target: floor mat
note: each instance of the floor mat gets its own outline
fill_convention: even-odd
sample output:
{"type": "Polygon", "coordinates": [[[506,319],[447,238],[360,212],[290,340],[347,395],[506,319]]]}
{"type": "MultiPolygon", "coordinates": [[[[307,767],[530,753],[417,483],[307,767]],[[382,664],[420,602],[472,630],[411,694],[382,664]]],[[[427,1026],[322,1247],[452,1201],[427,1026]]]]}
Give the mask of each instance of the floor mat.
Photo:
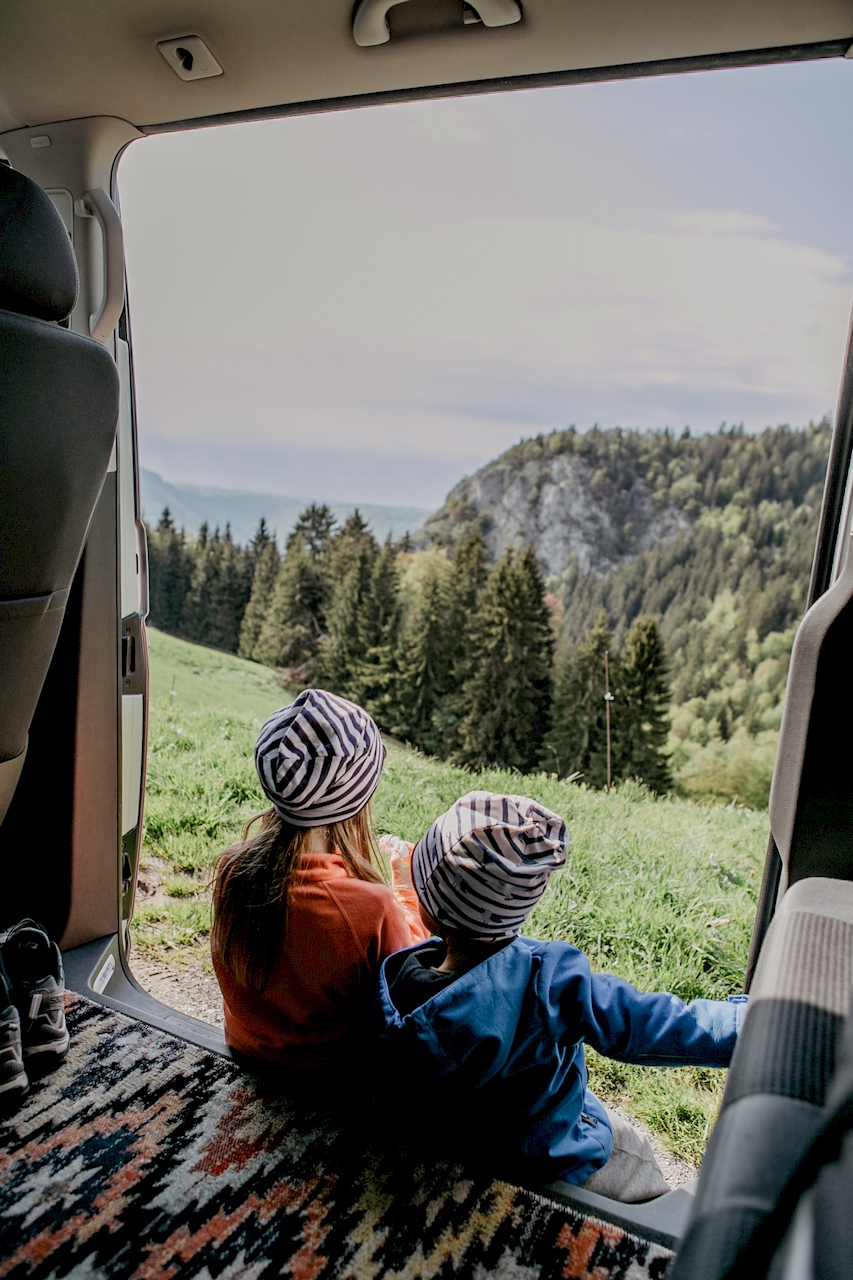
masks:
{"type": "Polygon", "coordinates": [[[262,1095],[265,1088],[233,1063],[75,996],[67,997],[72,1049],[62,1069],[35,1085],[26,1105],[0,1124],[0,1277],[103,1280],[259,1280],[281,1275],[294,1280],[482,1280],[660,1280],[670,1257],[668,1250],[501,1181],[471,1175],[457,1163],[423,1163],[403,1153],[353,1140],[352,1131],[321,1110],[262,1095]]]}

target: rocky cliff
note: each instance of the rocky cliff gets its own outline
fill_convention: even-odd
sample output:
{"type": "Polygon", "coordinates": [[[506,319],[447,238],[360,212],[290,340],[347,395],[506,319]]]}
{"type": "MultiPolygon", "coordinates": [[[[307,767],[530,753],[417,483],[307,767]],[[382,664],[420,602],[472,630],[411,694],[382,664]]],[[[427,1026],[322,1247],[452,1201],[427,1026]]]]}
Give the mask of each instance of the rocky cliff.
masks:
{"type": "Polygon", "coordinates": [[[594,440],[569,431],[523,442],[454,487],[441,510],[427,520],[415,540],[418,547],[438,542],[452,547],[473,528],[479,525],[495,560],[509,546],[532,545],[546,578],[560,574],[575,560],[582,571],[603,575],[690,528],[692,516],[684,500],[657,485],[629,446],[633,433],[597,432],[594,440]],[[585,443],[616,446],[590,449],[585,443]]]}

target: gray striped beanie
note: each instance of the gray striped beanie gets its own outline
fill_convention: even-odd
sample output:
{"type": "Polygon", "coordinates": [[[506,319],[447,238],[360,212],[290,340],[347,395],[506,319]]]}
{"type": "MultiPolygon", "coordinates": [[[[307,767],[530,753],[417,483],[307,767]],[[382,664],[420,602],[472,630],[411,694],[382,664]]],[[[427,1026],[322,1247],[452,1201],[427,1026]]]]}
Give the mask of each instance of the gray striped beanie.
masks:
{"type": "Polygon", "coordinates": [[[262,789],[279,815],[292,825],[302,829],[343,821],[359,813],[374,795],[382,770],[385,755],[376,723],[362,708],[340,697],[320,689],[308,689],[266,721],[255,746],[255,761],[262,789]]]}
{"type": "Polygon", "coordinates": [[[529,798],[471,791],[436,821],[415,848],[412,857],[412,876],[417,895],[425,910],[440,924],[473,940],[494,941],[514,936],[544,892],[550,873],[565,864],[568,839],[565,824],[559,816],[529,798]]]}

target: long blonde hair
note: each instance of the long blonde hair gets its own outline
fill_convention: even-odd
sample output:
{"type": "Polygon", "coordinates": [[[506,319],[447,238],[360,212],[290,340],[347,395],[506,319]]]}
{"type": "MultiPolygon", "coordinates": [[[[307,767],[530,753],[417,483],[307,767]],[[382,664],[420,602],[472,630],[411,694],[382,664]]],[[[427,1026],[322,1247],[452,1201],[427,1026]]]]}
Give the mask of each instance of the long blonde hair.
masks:
{"type": "MultiPolygon", "coordinates": [[[[244,829],[242,841],[228,848],[220,861],[214,880],[212,942],[225,966],[240,983],[262,993],[266,988],[286,930],[289,888],[310,830],[294,827],[271,808],[251,820],[244,829]],[[252,829],[259,821],[260,829],[252,835],[252,829]]],[[[374,883],[384,882],[376,866],[381,865],[369,802],[358,814],[344,821],[325,826],[327,853],[339,852],[351,877],[374,883]]]]}

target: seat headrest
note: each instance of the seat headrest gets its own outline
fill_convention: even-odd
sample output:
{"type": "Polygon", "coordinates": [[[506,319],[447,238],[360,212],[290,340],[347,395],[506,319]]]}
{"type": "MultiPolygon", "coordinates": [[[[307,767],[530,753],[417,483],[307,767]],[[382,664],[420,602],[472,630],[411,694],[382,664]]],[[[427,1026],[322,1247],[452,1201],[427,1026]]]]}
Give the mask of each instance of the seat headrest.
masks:
{"type": "Polygon", "coordinates": [[[51,321],[64,320],[76,304],[78,288],[77,266],[69,237],[61,217],[44,190],[28,178],[4,165],[0,165],[0,308],[51,321]]]}

